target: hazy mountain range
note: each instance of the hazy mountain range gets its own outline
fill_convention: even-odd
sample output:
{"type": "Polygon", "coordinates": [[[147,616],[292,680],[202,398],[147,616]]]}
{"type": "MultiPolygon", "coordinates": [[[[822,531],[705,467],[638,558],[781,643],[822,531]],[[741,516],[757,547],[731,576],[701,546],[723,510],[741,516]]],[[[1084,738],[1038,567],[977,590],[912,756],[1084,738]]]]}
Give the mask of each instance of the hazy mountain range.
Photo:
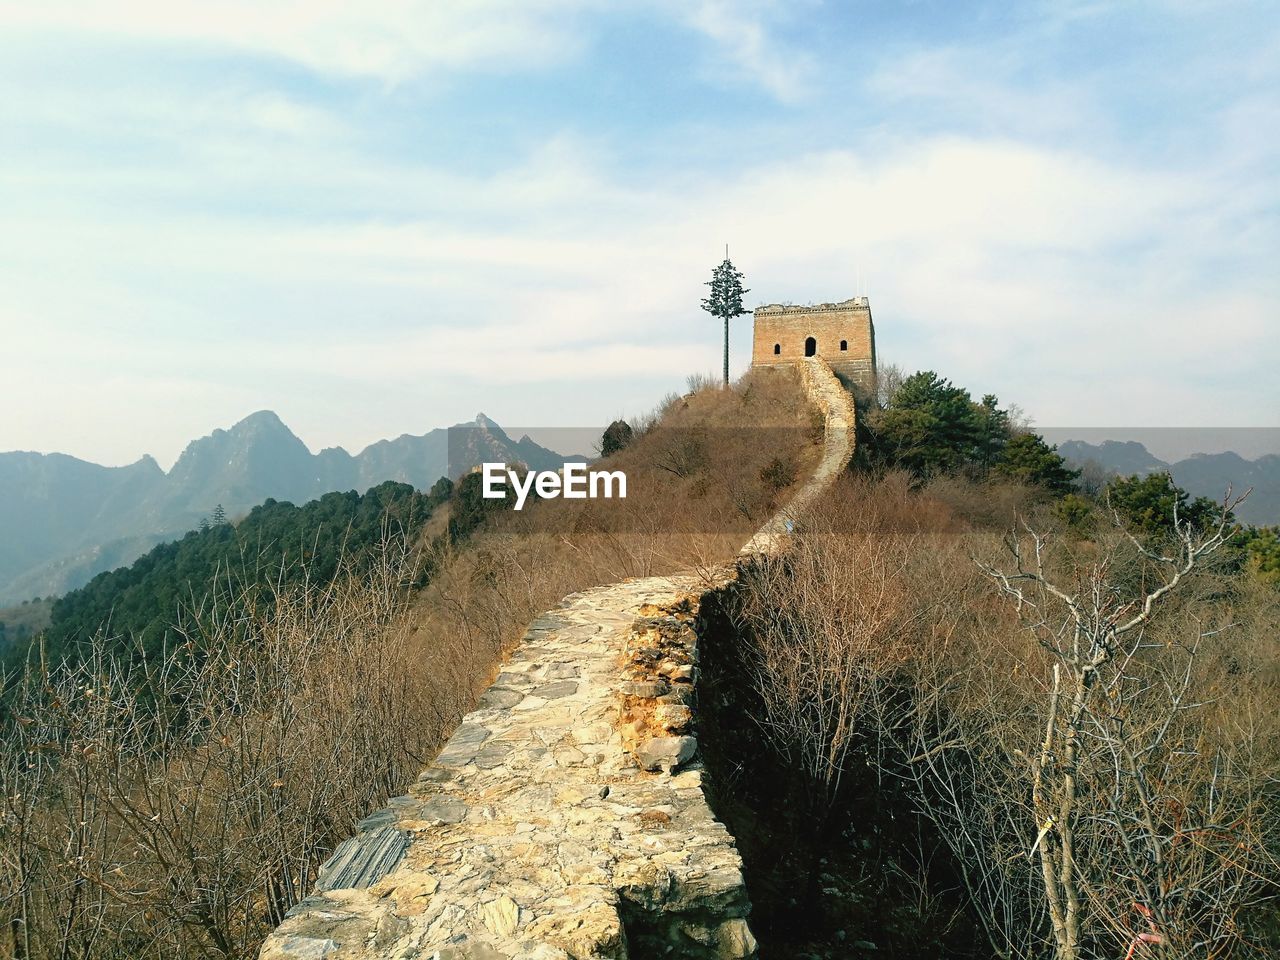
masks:
{"type": "Polygon", "coordinates": [[[1155,458],[1142,443],[1107,440],[1097,445],[1071,439],[1058,445],[1058,453],[1078,468],[1092,460],[1109,472],[1122,475],[1144,475],[1158,471],[1168,471],[1176,484],[1194,495],[1221,501],[1228,487],[1237,495],[1252,487],[1252,494],[1236,509],[1238,520],[1257,525],[1280,525],[1280,456],[1272,454],[1249,461],[1235,453],[1198,454],[1171,463],[1155,458]]]}
{"type": "Polygon", "coordinates": [[[231,519],[270,498],[301,504],[331,491],[364,490],[391,479],[426,490],[447,473],[455,477],[483,461],[521,462],[538,469],[556,469],[566,458],[524,437],[515,442],[481,413],[469,424],[376,442],[355,456],[338,447],[313,454],[272,411],[259,411],[232,426],[191,442],[167,474],[150,455],[125,467],[106,467],[61,454],[0,452],[0,604],[65,592],[85,583],[98,572],[127,564],[158,543],[176,538],[197,527],[220,503],[231,519]]]}

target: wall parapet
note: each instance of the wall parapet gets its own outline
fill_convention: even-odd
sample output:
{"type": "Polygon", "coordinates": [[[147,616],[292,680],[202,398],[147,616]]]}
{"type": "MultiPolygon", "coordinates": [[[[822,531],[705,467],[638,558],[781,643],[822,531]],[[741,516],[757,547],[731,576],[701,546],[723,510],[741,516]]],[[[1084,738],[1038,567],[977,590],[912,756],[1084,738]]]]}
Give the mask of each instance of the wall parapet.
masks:
{"type": "MultiPolygon", "coordinates": [[[[298,904],[262,946],[261,960],[366,960],[423,957],[445,960],[614,960],[651,955],[728,960],[755,957],[756,943],[747,924],[750,906],[736,844],[705,801],[696,737],[697,617],[703,596],[733,581],[738,567],[727,565],[716,572],[629,580],[571,595],[532,622],[519,646],[433,763],[401,798],[364,820],[325,864],[313,893],[298,904]]],[[[824,458],[798,494],[750,540],[744,555],[778,550],[794,516],[848,464],[853,450],[853,403],[825,363],[815,357],[800,364],[803,387],[825,416],[824,458]]]]}
{"type": "Polygon", "coordinates": [[[869,297],[862,296],[850,298],[843,301],[804,305],[790,304],[770,304],[757,307],[752,313],[764,316],[792,314],[809,314],[827,312],[869,309],[869,297]]]}

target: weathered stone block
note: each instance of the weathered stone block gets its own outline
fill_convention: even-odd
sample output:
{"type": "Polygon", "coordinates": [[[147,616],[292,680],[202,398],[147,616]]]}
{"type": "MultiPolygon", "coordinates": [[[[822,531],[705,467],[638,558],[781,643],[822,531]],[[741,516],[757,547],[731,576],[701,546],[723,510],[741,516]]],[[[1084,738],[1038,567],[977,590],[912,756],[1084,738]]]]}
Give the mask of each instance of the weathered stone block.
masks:
{"type": "Polygon", "coordinates": [[[672,772],[678,767],[692,758],[696,752],[697,743],[696,738],[689,736],[673,736],[671,737],[656,737],[638,746],[635,751],[637,761],[643,770],[672,772]]]}
{"type": "Polygon", "coordinates": [[[621,692],[626,695],[644,699],[655,699],[665,695],[670,692],[672,686],[664,680],[628,681],[621,684],[621,692]]]}
{"type": "Polygon", "coordinates": [[[490,736],[490,730],[477,724],[463,722],[457,729],[437,758],[435,763],[440,766],[453,767],[465,765],[473,759],[480,746],[490,736]]]}
{"type": "Polygon", "coordinates": [[[529,925],[528,932],[531,938],[544,940],[562,949],[575,960],[625,960],[627,952],[620,918],[615,908],[601,904],[580,912],[551,915],[539,918],[529,925]]]}
{"type": "Polygon", "coordinates": [[[531,695],[549,700],[562,698],[577,693],[578,683],[572,680],[558,680],[535,688],[531,691],[531,695]]]}
{"type": "Polygon", "coordinates": [[[482,921],[485,927],[496,937],[503,939],[511,937],[516,931],[520,916],[520,908],[509,896],[502,896],[484,904],[482,908],[482,921]]]}
{"type": "Polygon", "coordinates": [[[323,960],[336,955],[340,948],[336,942],[328,938],[316,938],[296,936],[280,937],[263,949],[260,960],[323,960]]]}
{"type": "Polygon", "coordinates": [[[693,717],[693,712],[691,708],[683,704],[667,703],[659,703],[654,709],[654,720],[659,727],[672,733],[682,733],[690,727],[693,717]]]}
{"type": "Polygon", "coordinates": [[[396,867],[408,846],[409,838],[405,832],[393,827],[383,827],[372,831],[359,834],[342,842],[322,867],[316,885],[316,891],[365,888],[376,882],[396,867]]]}
{"type": "Polygon", "coordinates": [[[745,920],[739,919],[732,919],[721,924],[716,932],[717,957],[727,960],[740,960],[754,956],[758,946],[745,920]]]}
{"type": "Polygon", "coordinates": [[[689,664],[671,664],[668,668],[661,671],[663,675],[673,682],[685,682],[692,683],[695,677],[695,668],[689,664]]]}

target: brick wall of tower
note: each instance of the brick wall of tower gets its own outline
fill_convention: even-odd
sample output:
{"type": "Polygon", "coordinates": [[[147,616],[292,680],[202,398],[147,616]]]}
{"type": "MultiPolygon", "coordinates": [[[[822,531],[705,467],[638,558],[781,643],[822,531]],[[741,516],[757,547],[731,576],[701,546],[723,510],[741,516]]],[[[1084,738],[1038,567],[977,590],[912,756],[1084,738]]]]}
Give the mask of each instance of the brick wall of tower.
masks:
{"type": "Polygon", "coordinates": [[[869,304],[866,298],[856,298],[843,303],[812,306],[768,306],[757,309],[754,314],[753,367],[790,363],[805,356],[807,338],[812,337],[816,340],[816,355],[823,357],[842,378],[866,389],[873,388],[875,373],[875,353],[874,330],[869,304]],[[842,340],[847,348],[840,350],[842,340]]]}

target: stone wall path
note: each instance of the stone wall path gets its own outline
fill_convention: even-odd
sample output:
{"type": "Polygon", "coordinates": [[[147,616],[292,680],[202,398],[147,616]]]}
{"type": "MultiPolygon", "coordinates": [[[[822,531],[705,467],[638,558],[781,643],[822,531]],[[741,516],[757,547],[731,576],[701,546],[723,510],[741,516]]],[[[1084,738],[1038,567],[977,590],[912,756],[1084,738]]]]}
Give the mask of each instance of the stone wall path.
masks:
{"type": "MultiPolygon", "coordinates": [[[[585,960],[663,955],[728,959],[754,957],[756,946],[748,926],[749,903],[734,841],[704,800],[695,736],[697,638],[692,629],[701,596],[733,579],[735,568],[727,566],[711,578],[682,575],[630,580],[572,595],[534,620],[501,672],[431,765],[406,794],[368,818],[325,864],[314,892],[295,907],[262,947],[261,960],[373,960],[379,958],[437,958],[441,960],[585,960]]],[[[826,418],[824,459],[790,504],[753,536],[743,553],[771,552],[779,547],[793,516],[844,468],[852,455],[854,417],[851,399],[821,359],[800,363],[804,387],[826,418]]]]}
{"type": "Polygon", "coordinates": [[[811,477],[782,509],[763,525],[741,550],[742,555],[772,554],[779,550],[788,531],[819,494],[846,469],[854,454],[856,429],[856,417],[853,398],[821,358],[809,358],[797,364],[806,394],[824,415],[825,424],[823,456],[811,477]]]}

